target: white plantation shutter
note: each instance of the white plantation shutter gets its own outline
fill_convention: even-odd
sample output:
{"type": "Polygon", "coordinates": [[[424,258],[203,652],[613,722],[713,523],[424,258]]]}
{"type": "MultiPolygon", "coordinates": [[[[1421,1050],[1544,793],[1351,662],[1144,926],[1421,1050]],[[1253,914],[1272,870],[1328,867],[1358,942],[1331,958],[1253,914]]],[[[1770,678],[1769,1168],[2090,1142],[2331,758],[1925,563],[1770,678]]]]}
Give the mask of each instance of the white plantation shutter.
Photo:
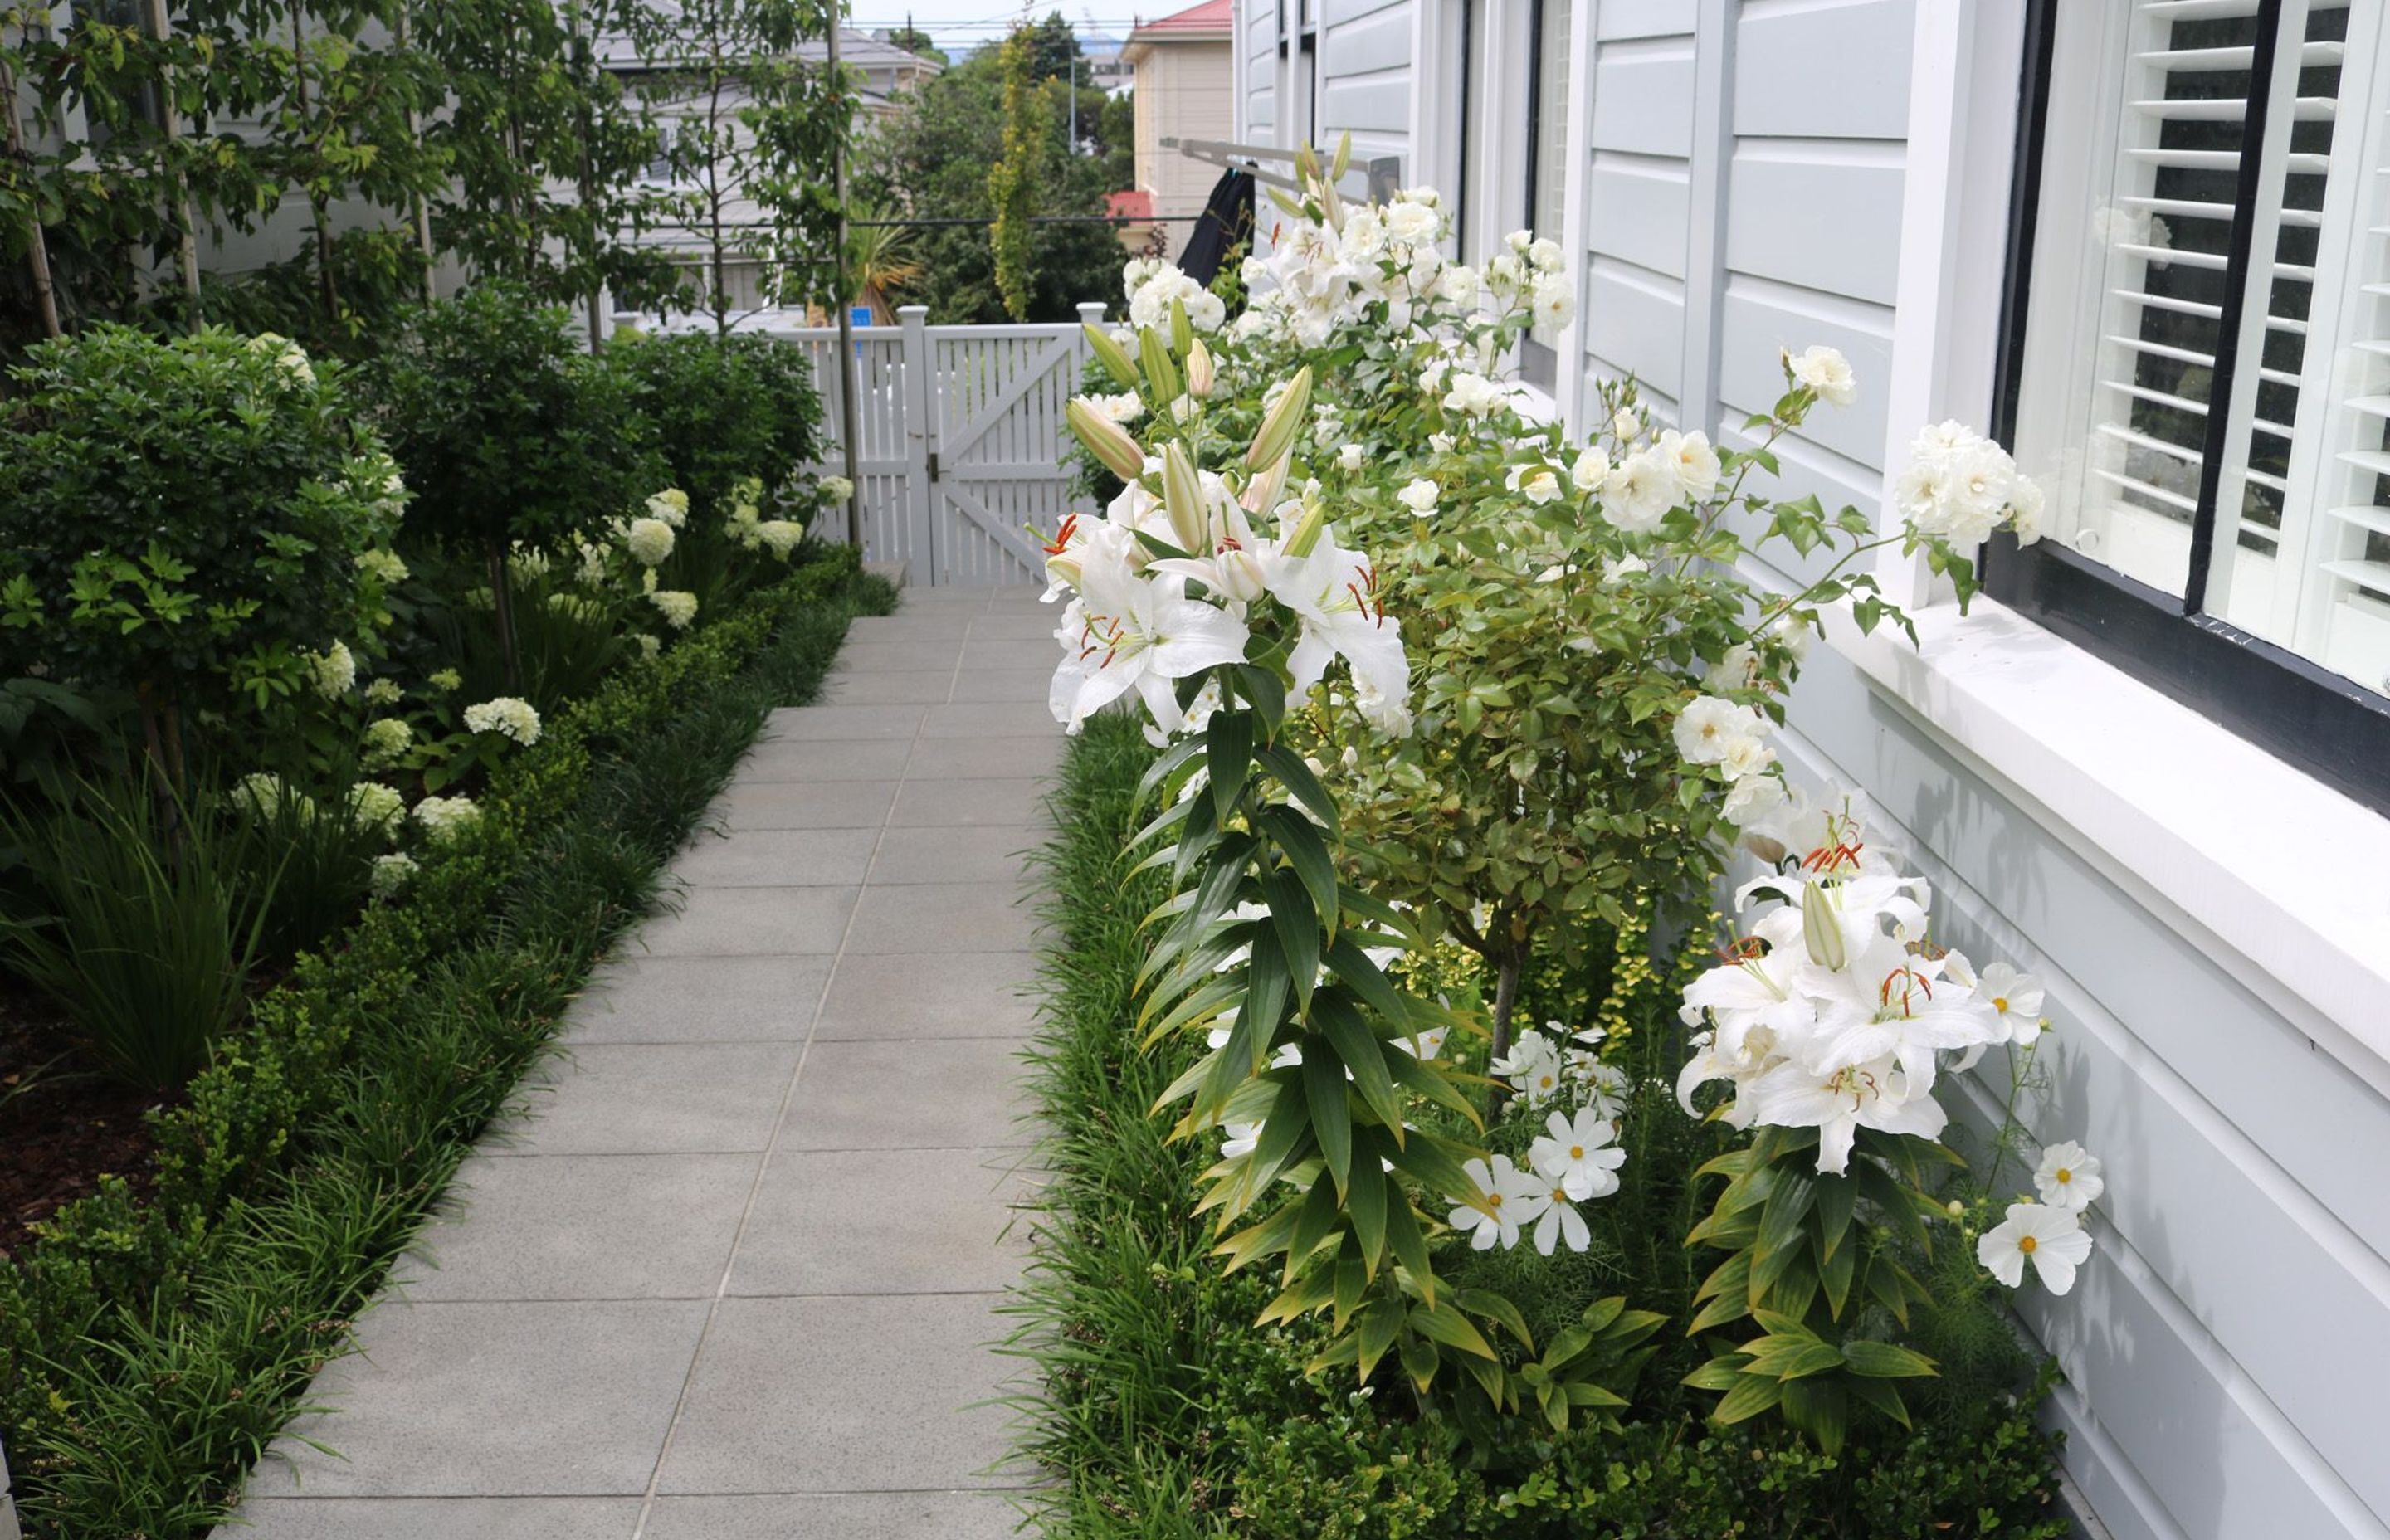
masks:
{"type": "Polygon", "coordinates": [[[2390,72],[2384,0],[2133,0],[2128,6],[2066,8],[2060,67],[2094,79],[2076,106],[2092,163],[2053,173],[2049,156],[2084,153],[2053,138],[2043,163],[2044,183],[2065,190],[2044,205],[2018,442],[2027,468],[2052,481],[2053,533],[2081,553],[2181,600],[2183,608],[2298,653],[2375,690],[2390,692],[2390,72]],[[2084,253],[2076,274],[2064,270],[2070,240],[2084,253]]]}

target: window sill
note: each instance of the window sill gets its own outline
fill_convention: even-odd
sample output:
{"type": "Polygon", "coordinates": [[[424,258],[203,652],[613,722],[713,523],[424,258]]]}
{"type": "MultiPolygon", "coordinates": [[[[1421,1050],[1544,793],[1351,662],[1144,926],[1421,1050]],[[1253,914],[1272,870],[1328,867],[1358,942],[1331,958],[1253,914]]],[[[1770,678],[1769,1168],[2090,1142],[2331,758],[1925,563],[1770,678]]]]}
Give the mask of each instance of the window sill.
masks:
{"type": "Polygon", "coordinates": [[[1905,706],[1964,757],[2021,794],[2021,807],[2098,859],[2130,889],[2154,897],[2245,958],[2217,958],[2296,1021],[2311,1013],[2339,1031],[2299,1024],[2369,1084],[2390,1084],[2390,821],[1998,604],[1979,597],[1966,618],[1947,602],[1916,613],[1921,647],[1889,627],[1863,638],[1844,611],[1829,617],[1828,640],[1882,692],[1905,706]]]}

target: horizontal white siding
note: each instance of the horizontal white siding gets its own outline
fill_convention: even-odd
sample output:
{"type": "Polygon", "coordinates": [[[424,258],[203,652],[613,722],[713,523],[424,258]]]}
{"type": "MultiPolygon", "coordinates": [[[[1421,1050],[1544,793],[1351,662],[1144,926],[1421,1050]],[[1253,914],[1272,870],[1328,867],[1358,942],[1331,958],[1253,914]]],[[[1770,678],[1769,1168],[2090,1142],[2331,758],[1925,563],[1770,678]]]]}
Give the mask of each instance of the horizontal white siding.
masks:
{"type": "Polygon", "coordinates": [[[1275,143],[1277,139],[1278,0],[1239,0],[1234,46],[1240,64],[1240,115],[1237,137],[1243,142],[1275,143]]]}
{"type": "Polygon", "coordinates": [[[1356,163],[1387,156],[1402,158],[1409,181],[1413,0],[1318,0],[1319,29],[1316,55],[1318,76],[1317,144],[1325,151],[1350,133],[1356,163]]]}
{"type": "Polygon", "coordinates": [[[1636,377],[1648,404],[1663,421],[1677,422],[1683,379],[1695,98],[1694,5],[1647,0],[1637,4],[1605,4],[1596,6],[1584,247],[1587,263],[1584,369],[1593,378],[1636,377]]]}

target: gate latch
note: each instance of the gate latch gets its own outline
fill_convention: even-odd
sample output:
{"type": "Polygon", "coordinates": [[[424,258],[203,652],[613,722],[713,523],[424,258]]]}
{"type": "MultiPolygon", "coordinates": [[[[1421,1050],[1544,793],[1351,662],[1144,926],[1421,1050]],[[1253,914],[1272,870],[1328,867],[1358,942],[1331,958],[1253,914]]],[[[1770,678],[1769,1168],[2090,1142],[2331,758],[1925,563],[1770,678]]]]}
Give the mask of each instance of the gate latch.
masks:
{"type": "Polygon", "coordinates": [[[933,484],[941,479],[940,454],[936,451],[929,451],[927,457],[927,467],[929,479],[933,484]]]}

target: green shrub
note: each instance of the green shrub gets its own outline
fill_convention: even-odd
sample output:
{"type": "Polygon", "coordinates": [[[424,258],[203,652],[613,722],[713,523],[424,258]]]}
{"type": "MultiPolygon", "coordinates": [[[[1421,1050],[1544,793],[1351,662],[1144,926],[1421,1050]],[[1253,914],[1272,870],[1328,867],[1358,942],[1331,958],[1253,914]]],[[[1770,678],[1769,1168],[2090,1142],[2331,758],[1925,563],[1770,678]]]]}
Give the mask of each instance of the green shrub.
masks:
{"type": "Polygon", "coordinates": [[[734,487],[752,477],[774,493],[817,456],[822,406],[805,357],[798,347],[751,335],[685,332],[662,336],[629,335],[610,342],[604,356],[625,378],[637,408],[653,425],[671,483],[688,494],[699,519],[718,520],[728,509],[734,487]]]}
{"type": "MultiPolygon", "coordinates": [[[[1033,1498],[1048,1540],[1874,1540],[1949,1534],[2008,1540],[2062,1540],[2070,1532],[2056,1501],[2052,1439],[2035,1424],[2047,1390],[1983,1290],[1936,1278],[1936,1302],[1917,1313],[1919,1343],[1944,1358],[1951,1383],[1914,1397],[1914,1430],[1870,1425],[1834,1457],[1778,1425],[1718,1428],[1704,1419],[1708,1403],[1676,1381],[1708,1351],[1672,1323],[1614,1431],[1579,1418],[1565,1431],[1514,1418],[1498,1438],[1465,1443],[1458,1424],[1379,1383],[1356,1391],[1347,1369],[1308,1372],[1329,1332],[1323,1321],[1256,1324],[1278,1282],[1275,1267],[1223,1274],[1209,1217],[1193,1212],[1211,1142],[1172,1144],[1150,1110],[1198,1051],[1178,1034],[1144,1048],[1134,1027],[1148,940],[1138,922],[1165,890],[1157,872],[1129,872],[1121,853],[1139,823],[1136,784],[1154,757],[1131,719],[1096,718],[1070,750],[1053,812],[1060,832],[1043,854],[1055,943],[1040,961],[1047,1005],[1033,1052],[1049,1172],[1029,1277],[1007,1309],[1019,1322],[1009,1350],[1037,1365],[1042,1383],[1024,1406],[1021,1450],[1052,1479],[1033,1498]]],[[[1695,1188],[1689,1173],[1719,1146],[1716,1131],[1681,1117],[1668,1085],[1667,973],[1623,955],[1600,966],[1616,982],[1604,1010],[1629,1009],[1623,1065],[1648,1089],[1625,1114],[1632,1154],[1622,1190],[1589,1210],[1599,1233],[1587,1254],[1490,1251],[1450,1264],[1454,1287],[1494,1286],[1535,1305],[1537,1330],[1595,1296],[1618,1294],[1682,1320],[1700,1261],[1680,1245],[1695,1188]]],[[[1523,1117],[1496,1126],[1490,1143],[1518,1136],[1523,1117]]],[[[1556,995],[1585,987],[1553,977],[1556,995]]]]}
{"type": "Polygon", "coordinates": [[[399,519],[400,500],[379,441],[357,425],[332,365],[315,366],[286,340],[211,330],[164,341],[120,326],[100,325],[34,348],[13,374],[18,392],[0,408],[0,674],[41,674],[86,690],[122,690],[137,698],[156,756],[179,780],[183,734],[199,710],[224,710],[245,697],[257,705],[335,683],[380,612],[380,583],[358,558],[386,544],[399,519]]]}
{"type": "Polygon", "coordinates": [[[55,798],[12,807],[5,829],[23,866],[19,884],[27,907],[0,918],[0,950],[11,969],[66,1010],[92,1061],[110,1075],[143,1088],[165,1092],[179,1086],[205,1063],[212,1045],[246,1013],[248,980],[262,953],[264,921],[280,868],[252,830],[212,802],[152,795],[134,775],[69,782],[55,798]]]}
{"type": "Polygon", "coordinates": [[[147,1202],[115,1181],[45,1224],[37,1240],[0,1264],[0,1425],[34,1540],[199,1540],[233,1503],[241,1473],[297,1407],[315,1367],[345,1349],[345,1328],[547,1035],[599,947],[645,908],[659,867],[695,822],[772,707],[809,696],[835,652],[849,613],[884,600],[842,549],[818,558],[651,661],[635,662],[547,721],[539,744],[504,761],[479,799],[484,815],[465,837],[430,853],[404,898],[370,907],[336,951],[304,956],[190,1084],[186,1103],[155,1116],[159,1176],[147,1202]]]}
{"type": "Polygon", "coordinates": [[[620,373],[573,345],[563,310],[536,305],[516,288],[487,281],[424,312],[412,330],[377,361],[368,373],[376,415],[418,500],[409,534],[480,562],[484,572],[510,691],[520,675],[505,558],[518,546],[570,558],[581,538],[603,539],[605,529],[632,511],[662,474],[653,452],[653,431],[620,373]]]}

